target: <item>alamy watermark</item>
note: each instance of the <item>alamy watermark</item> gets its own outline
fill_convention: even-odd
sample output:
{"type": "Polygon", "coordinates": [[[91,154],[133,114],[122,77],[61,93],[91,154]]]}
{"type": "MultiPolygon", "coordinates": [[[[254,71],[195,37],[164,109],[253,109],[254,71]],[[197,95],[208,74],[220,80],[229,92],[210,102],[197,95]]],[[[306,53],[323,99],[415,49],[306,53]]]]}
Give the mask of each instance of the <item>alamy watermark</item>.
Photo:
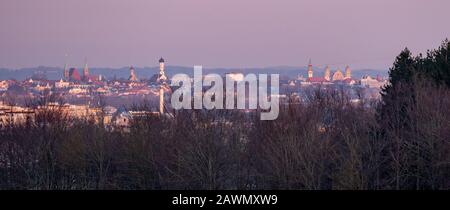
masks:
{"type": "Polygon", "coordinates": [[[203,77],[202,66],[194,66],[194,79],[186,74],[177,74],[172,77],[171,82],[171,86],[180,86],[177,90],[173,92],[171,99],[171,105],[175,110],[184,109],[236,109],[246,109],[246,101],[248,104],[248,109],[257,109],[258,107],[262,110],[260,120],[276,120],[279,114],[279,74],[270,74],[270,95],[268,88],[268,78],[267,74],[259,74],[258,77],[254,74],[248,74],[244,76],[243,74],[226,74],[225,83],[225,107],[224,104],[224,85],[223,78],[217,74],[208,74],[203,77]],[[202,87],[211,87],[204,92],[202,87]],[[248,87],[248,98],[246,95],[247,85],[248,87]],[[235,104],[235,98],[237,98],[237,104],[235,104]],[[193,94],[192,91],[192,82],[193,84],[193,94]]]}

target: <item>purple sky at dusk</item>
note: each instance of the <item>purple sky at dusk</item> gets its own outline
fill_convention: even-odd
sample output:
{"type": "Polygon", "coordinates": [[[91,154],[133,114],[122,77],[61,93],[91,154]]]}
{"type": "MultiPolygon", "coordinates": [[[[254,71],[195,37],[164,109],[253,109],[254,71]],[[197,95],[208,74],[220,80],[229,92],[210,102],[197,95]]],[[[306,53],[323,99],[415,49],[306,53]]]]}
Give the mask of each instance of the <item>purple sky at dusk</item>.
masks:
{"type": "Polygon", "coordinates": [[[295,66],[305,66],[310,57],[315,65],[330,64],[336,66],[342,66],[349,64],[353,68],[374,68],[387,69],[392,63],[395,56],[407,45],[414,53],[437,47],[446,37],[450,37],[450,28],[448,24],[450,17],[450,1],[445,0],[270,0],[0,0],[0,67],[14,68],[31,67],[41,65],[63,67],[67,52],[69,65],[82,66],[86,56],[91,67],[156,66],[158,58],[163,55],[169,65],[177,65],[190,66],[200,64],[206,67],[259,67],[284,65],[295,66]]]}

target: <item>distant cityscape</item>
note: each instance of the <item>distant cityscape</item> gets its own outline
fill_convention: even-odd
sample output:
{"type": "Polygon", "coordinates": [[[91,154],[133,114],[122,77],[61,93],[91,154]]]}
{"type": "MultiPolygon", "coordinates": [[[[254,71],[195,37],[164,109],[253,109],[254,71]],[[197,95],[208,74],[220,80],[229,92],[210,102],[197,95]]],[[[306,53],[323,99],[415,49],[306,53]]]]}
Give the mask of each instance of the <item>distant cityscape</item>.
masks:
{"type": "MultiPolygon", "coordinates": [[[[21,81],[13,79],[0,80],[0,126],[6,126],[10,124],[23,124],[29,121],[33,121],[36,114],[46,109],[58,107],[70,117],[81,119],[91,119],[98,123],[102,123],[112,128],[125,129],[133,117],[144,114],[151,114],[158,115],[171,108],[165,95],[171,95],[170,77],[166,76],[165,59],[159,58],[159,72],[147,78],[139,76],[134,67],[130,65],[128,78],[107,77],[91,73],[86,61],[82,70],[65,64],[59,80],[46,79],[45,75],[34,75],[21,81]],[[148,102],[150,110],[135,110],[130,107],[148,102]],[[52,100],[39,101],[46,97],[51,96],[52,100]]],[[[332,69],[327,65],[323,69],[314,67],[310,59],[305,76],[300,70],[297,76],[285,76],[280,79],[280,98],[285,99],[295,97],[303,100],[307,92],[312,89],[341,89],[347,91],[352,98],[352,102],[357,103],[362,99],[378,100],[380,88],[386,84],[387,80],[379,75],[364,75],[359,78],[353,77],[351,68],[347,65],[343,72],[340,68],[332,69]],[[363,90],[364,96],[360,95],[363,90]]],[[[235,74],[237,79],[246,72],[236,70],[222,73],[223,78],[228,74],[235,74]]],[[[280,103],[286,103],[282,99],[280,103]]]]}

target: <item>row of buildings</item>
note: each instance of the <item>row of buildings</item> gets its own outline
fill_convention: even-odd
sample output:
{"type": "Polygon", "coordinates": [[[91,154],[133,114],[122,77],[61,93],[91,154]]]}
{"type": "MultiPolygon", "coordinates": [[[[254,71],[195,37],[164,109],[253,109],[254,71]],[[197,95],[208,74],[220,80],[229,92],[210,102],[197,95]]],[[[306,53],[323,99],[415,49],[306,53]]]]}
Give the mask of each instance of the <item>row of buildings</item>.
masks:
{"type": "Polygon", "coordinates": [[[338,84],[351,86],[356,85],[366,88],[380,88],[384,86],[387,82],[387,80],[382,78],[378,76],[374,78],[369,76],[365,76],[358,80],[359,79],[352,78],[351,68],[347,65],[344,72],[339,68],[332,72],[329,66],[327,65],[324,70],[323,76],[313,76],[315,75],[311,61],[309,61],[307,72],[307,76],[306,78],[301,75],[296,79],[288,82],[290,86],[295,86],[300,85],[300,86],[323,85],[329,85],[338,84]]]}
{"type": "Polygon", "coordinates": [[[55,102],[49,103],[43,106],[29,107],[24,107],[16,105],[7,105],[0,101],[0,130],[9,126],[34,124],[40,116],[44,117],[46,113],[50,111],[58,115],[69,122],[75,122],[75,120],[87,120],[97,124],[101,123],[106,127],[112,130],[116,129],[128,131],[131,120],[141,117],[153,115],[154,116],[159,116],[160,112],[144,111],[128,111],[124,110],[118,111],[118,109],[112,106],[98,107],[92,107],[87,105],[60,104],[55,102]]]}
{"type": "Polygon", "coordinates": [[[102,80],[102,76],[91,75],[86,62],[81,76],[76,68],[69,68],[65,64],[62,79],[54,81],[43,79],[28,79],[23,81],[9,80],[0,81],[0,96],[4,99],[11,95],[15,98],[26,98],[29,100],[38,99],[43,94],[52,95],[56,95],[67,100],[75,101],[75,104],[63,103],[65,104],[53,103],[45,104],[45,106],[30,107],[22,106],[16,103],[4,103],[5,100],[0,100],[0,128],[10,125],[23,124],[34,122],[37,116],[45,110],[55,110],[60,112],[69,118],[78,119],[90,119],[97,123],[102,123],[111,128],[128,126],[130,120],[134,117],[143,115],[143,113],[152,115],[163,113],[165,108],[164,95],[171,90],[167,84],[167,77],[165,74],[165,62],[162,57],[159,61],[159,72],[149,80],[143,80],[139,81],[133,67],[130,67],[130,76],[128,80],[102,80]],[[117,111],[117,108],[110,106],[101,107],[96,104],[91,105],[90,101],[97,96],[116,98],[116,100],[130,100],[129,97],[144,96],[154,96],[159,98],[159,111],[117,111]],[[77,103],[77,98],[81,99],[77,103]],[[82,103],[87,101],[90,103],[82,103]]]}
{"type": "MultiPolygon", "coordinates": [[[[59,80],[49,80],[41,78],[37,79],[30,78],[22,81],[12,80],[4,80],[0,81],[0,95],[5,94],[8,90],[15,95],[25,95],[30,98],[40,95],[43,92],[47,92],[51,94],[57,94],[64,97],[79,98],[87,98],[100,95],[108,97],[109,96],[133,96],[156,95],[160,93],[161,82],[167,80],[164,70],[164,58],[159,60],[160,64],[160,71],[148,80],[138,80],[134,67],[130,67],[130,76],[128,80],[119,79],[107,80],[103,79],[102,76],[94,75],[90,74],[87,63],[86,63],[80,76],[76,67],[68,68],[67,63],[64,67],[62,78],[59,80]]],[[[163,92],[169,91],[169,87],[163,86],[163,92]]]]}

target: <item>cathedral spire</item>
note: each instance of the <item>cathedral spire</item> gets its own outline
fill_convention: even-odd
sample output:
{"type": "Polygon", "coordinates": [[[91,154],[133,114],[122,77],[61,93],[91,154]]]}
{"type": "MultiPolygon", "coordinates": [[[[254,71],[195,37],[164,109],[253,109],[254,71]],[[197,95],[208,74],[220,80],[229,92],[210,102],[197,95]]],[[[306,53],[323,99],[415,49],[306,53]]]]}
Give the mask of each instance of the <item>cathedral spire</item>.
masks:
{"type": "Polygon", "coordinates": [[[66,53],[65,56],[64,73],[63,71],[64,76],[63,74],[65,80],[69,80],[69,71],[67,63],[67,59],[68,55],[66,53]]]}
{"type": "Polygon", "coordinates": [[[85,64],[83,70],[83,77],[87,80],[89,76],[89,71],[88,67],[87,58],[85,58],[85,64]]]}

